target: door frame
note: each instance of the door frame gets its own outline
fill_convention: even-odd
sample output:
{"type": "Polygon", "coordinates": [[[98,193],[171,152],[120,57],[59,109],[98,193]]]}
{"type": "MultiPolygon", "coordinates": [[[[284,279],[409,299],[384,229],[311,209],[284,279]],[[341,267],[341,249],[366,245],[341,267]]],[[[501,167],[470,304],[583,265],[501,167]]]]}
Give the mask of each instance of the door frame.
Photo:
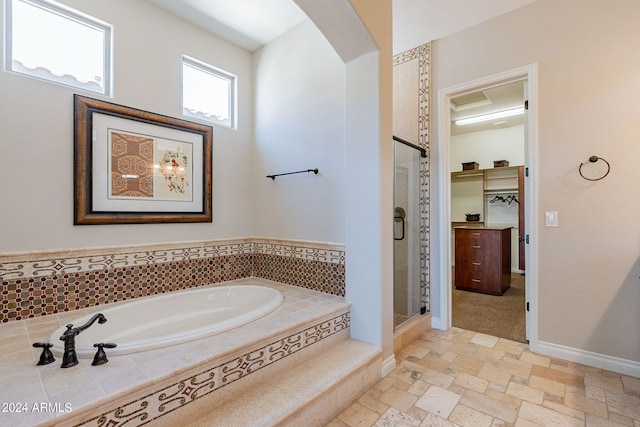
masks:
{"type": "Polygon", "coordinates": [[[525,179],[525,236],[529,237],[525,249],[525,257],[527,265],[525,280],[525,298],[530,310],[526,312],[526,327],[530,350],[536,351],[538,344],[538,223],[538,154],[537,128],[537,63],[438,90],[438,145],[437,202],[440,224],[434,223],[432,229],[437,233],[438,251],[440,255],[432,266],[440,280],[438,292],[440,313],[439,319],[434,319],[432,326],[439,329],[448,330],[452,325],[451,221],[450,178],[451,174],[449,146],[451,137],[450,130],[450,100],[454,97],[520,80],[526,80],[525,92],[528,102],[528,109],[525,113],[525,170],[529,171],[525,179]]]}

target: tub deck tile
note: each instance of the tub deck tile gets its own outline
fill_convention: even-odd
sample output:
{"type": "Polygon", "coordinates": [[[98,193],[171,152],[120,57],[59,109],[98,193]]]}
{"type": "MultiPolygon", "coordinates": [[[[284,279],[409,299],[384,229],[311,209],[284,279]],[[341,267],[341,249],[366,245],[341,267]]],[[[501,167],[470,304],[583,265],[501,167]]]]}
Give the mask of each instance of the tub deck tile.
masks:
{"type": "MultiPolygon", "coordinates": [[[[91,359],[82,359],[79,365],[65,369],[60,369],[61,357],[48,366],[36,366],[40,350],[31,348],[31,343],[45,339],[58,327],[86,314],[97,312],[110,305],[101,306],[48,316],[46,320],[42,318],[27,319],[0,326],[0,337],[6,336],[21,345],[0,346],[0,376],[15,382],[11,387],[0,387],[0,402],[24,402],[29,405],[55,403],[64,408],[68,404],[72,409],[70,413],[49,411],[44,413],[0,414],[0,425],[64,425],[68,422],[90,419],[85,409],[96,406],[100,412],[117,402],[126,402],[131,395],[143,393],[147,386],[172,382],[202,370],[203,364],[213,366],[238,355],[267,344],[290,336],[292,330],[306,324],[311,324],[336,313],[348,313],[349,304],[342,298],[303,288],[283,284],[259,278],[251,278],[222,283],[213,286],[233,284],[259,284],[275,288],[281,291],[284,297],[283,304],[266,316],[228,332],[199,340],[156,350],[120,356],[111,356],[107,365],[90,367],[91,359]]],[[[325,332],[317,332],[318,337],[325,332]]]]}

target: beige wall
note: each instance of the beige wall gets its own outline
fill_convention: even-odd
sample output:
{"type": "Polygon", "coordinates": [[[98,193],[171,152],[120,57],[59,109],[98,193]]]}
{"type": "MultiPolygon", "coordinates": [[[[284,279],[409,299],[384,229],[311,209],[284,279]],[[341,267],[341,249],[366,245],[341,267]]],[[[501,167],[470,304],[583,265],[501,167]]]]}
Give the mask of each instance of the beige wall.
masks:
{"type": "MultiPolygon", "coordinates": [[[[640,155],[640,58],[638,54],[640,3],[636,0],[540,0],[528,6],[437,41],[433,44],[432,85],[434,98],[441,89],[532,63],[538,63],[538,110],[539,258],[539,341],[640,362],[640,234],[637,226],[640,201],[636,190],[640,177],[637,160],[640,155]],[[601,181],[589,182],[580,178],[577,167],[591,155],[601,156],[611,163],[611,174],[601,181]],[[559,228],[544,228],[544,211],[558,211],[559,228]]],[[[438,135],[438,111],[434,106],[432,123],[436,127],[432,135],[438,135]]],[[[440,161],[437,144],[433,144],[434,166],[440,161]]]]}
{"type": "Polygon", "coordinates": [[[393,135],[399,137],[412,143],[418,146],[419,140],[419,96],[418,98],[420,76],[419,72],[418,57],[414,59],[393,66],[393,135]]]}

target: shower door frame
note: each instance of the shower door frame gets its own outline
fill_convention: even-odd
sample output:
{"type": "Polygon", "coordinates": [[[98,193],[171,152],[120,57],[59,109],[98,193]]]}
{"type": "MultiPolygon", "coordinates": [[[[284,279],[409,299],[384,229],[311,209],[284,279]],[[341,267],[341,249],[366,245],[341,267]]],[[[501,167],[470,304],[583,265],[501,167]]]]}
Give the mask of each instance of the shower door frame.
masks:
{"type": "MultiPolygon", "coordinates": [[[[418,240],[418,256],[419,258],[418,263],[419,267],[416,273],[418,277],[419,287],[419,312],[410,316],[407,320],[419,314],[423,314],[427,311],[428,303],[426,299],[426,289],[427,285],[426,276],[426,265],[423,254],[426,249],[424,246],[425,240],[422,235],[425,229],[425,223],[428,218],[424,215],[426,208],[425,202],[421,196],[422,188],[422,176],[427,164],[427,150],[401,138],[393,135],[394,147],[393,145],[394,159],[394,207],[395,209],[396,189],[396,184],[395,179],[397,171],[396,158],[395,160],[396,143],[402,144],[419,152],[418,178],[414,185],[418,190],[418,194],[416,200],[418,204],[417,209],[417,215],[416,215],[419,231],[418,235],[413,237],[418,240]]],[[[394,233],[394,310],[394,329],[396,328],[395,321],[395,300],[396,296],[395,281],[396,270],[395,235],[394,233]]]]}

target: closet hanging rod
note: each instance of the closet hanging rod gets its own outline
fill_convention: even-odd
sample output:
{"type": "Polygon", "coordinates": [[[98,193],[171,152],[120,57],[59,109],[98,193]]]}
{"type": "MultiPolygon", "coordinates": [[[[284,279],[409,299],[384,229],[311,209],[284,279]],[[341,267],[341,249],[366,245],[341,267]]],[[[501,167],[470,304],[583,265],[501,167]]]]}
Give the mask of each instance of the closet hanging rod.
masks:
{"type": "Polygon", "coordinates": [[[281,176],[294,174],[307,173],[313,172],[314,174],[318,174],[319,170],[320,169],[316,168],[314,169],[310,169],[297,171],[284,173],[269,175],[265,176],[268,178],[272,178],[270,179],[275,180],[276,177],[281,176]]]}
{"type": "Polygon", "coordinates": [[[426,149],[420,147],[399,137],[393,136],[393,140],[394,140],[419,151],[420,151],[421,157],[426,158],[427,156],[426,149]]]}

